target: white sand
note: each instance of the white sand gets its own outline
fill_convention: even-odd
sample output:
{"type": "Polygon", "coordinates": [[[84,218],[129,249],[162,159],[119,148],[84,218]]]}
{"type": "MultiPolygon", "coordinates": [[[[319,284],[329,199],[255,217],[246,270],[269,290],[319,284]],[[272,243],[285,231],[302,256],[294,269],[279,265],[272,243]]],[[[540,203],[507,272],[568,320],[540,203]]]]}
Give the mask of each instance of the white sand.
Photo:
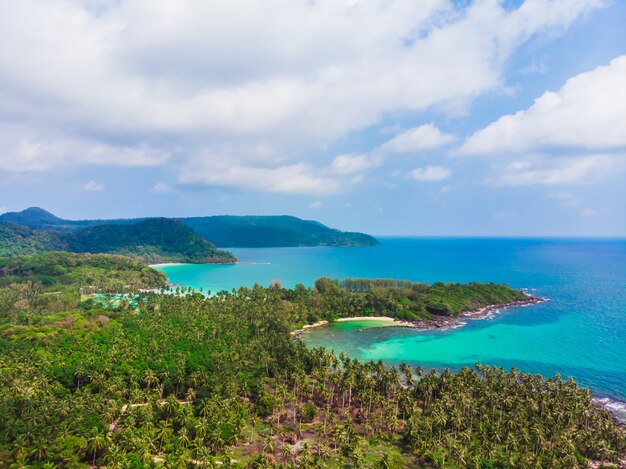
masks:
{"type": "Polygon", "coordinates": [[[377,317],[349,317],[341,318],[337,319],[337,322],[356,321],[365,321],[369,320],[374,321],[395,322],[395,319],[390,317],[379,316],[377,317]]]}

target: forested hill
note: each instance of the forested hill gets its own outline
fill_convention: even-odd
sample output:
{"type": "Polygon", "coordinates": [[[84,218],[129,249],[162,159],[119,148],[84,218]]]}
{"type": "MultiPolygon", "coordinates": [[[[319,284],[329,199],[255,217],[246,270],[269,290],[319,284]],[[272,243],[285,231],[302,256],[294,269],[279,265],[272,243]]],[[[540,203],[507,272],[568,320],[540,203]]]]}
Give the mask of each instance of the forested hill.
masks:
{"type": "Polygon", "coordinates": [[[60,251],[119,254],[137,257],[147,263],[172,262],[199,263],[233,263],[237,260],[231,253],[218,249],[211,243],[181,222],[174,220],[161,218],[159,219],[147,219],[133,224],[119,225],[103,225],[85,228],[78,231],[43,231],[6,222],[0,222],[0,256],[9,257],[32,254],[45,251],[60,251]]]}
{"type": "Polygon", "coordinates": [[[378,240],[367,234],[352,232],[344,232],[330,228],[316,221],[304,220],[291,216],[211,216],[209,217],[200,217],[182,218],[181,220],[201,235],[210,240],[218,246],[227,247],[284,247],[307,246],[373,246],[378,244],[378,240]]]}
{"type": "Polygon", "coordinates": [[[163,218],[147,219],[134,224],[126,225],[104,225],[89,227],[74,233],[68,233],[61,236],[67,241],[67,250],[74,252],[113,253],[127,255],[135,255],[150,263],[165,262],[214,263],[233,263],[237,260],[232,254],[218,249],[210,242],[179,221],[163,218]]]}
{"type": "Polygon", "coordinates": [[[0,215],[0,222],[11,222],[20,225],[42,230],[63,231],[76,231],[88,227],[109,224],[121,225],[126,224],[134,224],[147,218],[125,219],[95,220],[68,220],[60,218],[49,212],[39,207],[31,207],[19,212],[7,212],[0,215]]]}
{"type": "Polygon", "coordinates": [[[8,222],[0,222],[0,257],[10,257],[33,254],[44,251],[64,250],[64,244],[55,233],[42,231],[8,222]]]}
{"type": "MultiPolygon", "coordinates": [[[[345,232],[328,227],[316,221],[306,220],[291,216],[208,216],[181,218],[178,219],[218,247],[282,247],[305,246],[373,246],[379,244],[375,238],[367,234],[352,232],[345,232]]],[[[20,212],[10,212],[0,215],[0,221],[7,221],[37,229],[63,231],[76,231],[87,227],[105,225],[125,225],[137,223],[146,219],[74,220],[62,219],[38,207],[32,207],[20,212]]]]}

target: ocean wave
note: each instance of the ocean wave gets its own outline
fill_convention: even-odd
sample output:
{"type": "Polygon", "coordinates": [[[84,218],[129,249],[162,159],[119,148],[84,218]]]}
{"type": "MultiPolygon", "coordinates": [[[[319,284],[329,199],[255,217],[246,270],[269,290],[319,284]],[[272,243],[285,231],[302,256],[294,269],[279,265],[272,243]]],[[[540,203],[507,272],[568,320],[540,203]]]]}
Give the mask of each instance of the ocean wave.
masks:
{"type": "Polygon", "coordinates": [[[621,422],[626,423],[626,402],[619,401],[615,400],[614,400],[607,397],[603,398],[594,398],[593,402],[601,406],[610,412],[621,422]]]}
{"type": "Polygon", "coordinates": [[[495,309],[490,311],[481,319],[487,320],[491,320],[495,318],[501,313],[500,309],[495,309]]]}

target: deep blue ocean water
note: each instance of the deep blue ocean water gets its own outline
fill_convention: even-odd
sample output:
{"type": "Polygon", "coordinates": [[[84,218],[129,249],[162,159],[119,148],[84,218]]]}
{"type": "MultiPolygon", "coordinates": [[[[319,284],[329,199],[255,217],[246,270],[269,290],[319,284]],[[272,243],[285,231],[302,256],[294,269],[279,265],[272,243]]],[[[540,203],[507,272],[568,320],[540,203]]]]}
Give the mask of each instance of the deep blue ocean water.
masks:
{"type": "Polygon", "coordinates": [[[434,368],[472,366],[477,362],[552,376],[559,372],[563,377],[572,376],[598,396],[626,402],[626,240],[594,239],[522,239],[382,238],[380,246],[369,248],[273,248],[232,250],[243,263],[236,265],[184,265],[163,267],[171,282],[214,291],[259,283],[267,286],[272,280],[280,280],[287,288],[299,283],[311,285],[319,276],[400,278],[415,281],[469,282],[473,281],[507,283],[512,287],[529,289],[535,295],[550,298],[548,302],[530,307],[509,309],[486,320],[469,320],[466,326],[455,330],[422,332],[398,327],[352,327],[344,323],[316,329],[305,335],[305,341],[312,346],[324,345],[361,359],[381,359],[391,364],[402,362],[434,368]]]}

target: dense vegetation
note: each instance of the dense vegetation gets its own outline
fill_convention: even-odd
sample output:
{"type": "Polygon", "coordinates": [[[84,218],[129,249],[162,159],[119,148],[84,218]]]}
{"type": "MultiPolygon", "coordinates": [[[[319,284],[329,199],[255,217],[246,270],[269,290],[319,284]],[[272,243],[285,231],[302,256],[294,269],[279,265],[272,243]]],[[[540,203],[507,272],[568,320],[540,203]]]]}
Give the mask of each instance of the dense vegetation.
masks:
{"type": "MultiPolygon", "coordinates": [[[[43,467],[169,467],[214,466],[219,462],[224,467],[457,467],[585,467],[588,459],[617,462],[626,449],[626,436],[606,412],[593,406],[589,392],[558,376],[551,379],[477,365],[476,369],[425,373],[419,368],[387,368],[380,363],[363,363],[322,350],[308,350],[301,342],[290,339],[290,331],[299,324],[329,313],[322,309],[333,307],[340,316],[355,310],[349,300],[372,297],[407,285],[377,285],[372,281],[366,292],[351,292],[323,279],[318,288],[286,290],[278,287],[246,289],[207,297],[180,288],[175,296],[146,292],[147,301],[135,309],[122,302],[115,310],[103,310],[76,296],[75,308],[54,312],[29,307],[43,293],[34,294],[0,312],[0,465],[43,467]]],[[[10,261],[0,272],[24,286],[50,271],[30,258],[10,261]]],[[[111,256],[75,256],[90,265],[111,256]]],[[[118,262],[112,272],[134,265],[132,260],[118,262]]],[[[458,288],[433,285],[441,296],[458,288]]],[[[73,266],[58,279],[72,277],[73,266]]],[[[77,289],[83,274],[73,277],[77,289]]]]}
{"type": "Polygon", "coordinates": [[[19,212],[7,212],[0,215],[0,221],[9,222],[41,230],[54,231],[77,231],[87,227],[96,226],[107,224],[134,224],[147,218],[131,219],[90,220],[69,220],[63,219],[39,207],[31,207],[19,212]]]}
{"type": "MultiPolygon", "coordinates": [[[[276,247],[299,246],[371,246],[379,244],[376,239],[366,234],[345,232],[330,228],[320,223],[289,216],[209,216],[203,217],[180,218],[180,220],[206,239],[219,247],[276,247]]],[[[7,221],[38,229],[65,231],[76,231],[87,227],[113,224],[118,225],[134,224],[145,219],[87,220],[64,220],[40,208],[32,207],[20,212],[10,212],[0,215],[0,221],[7,221]]]]}
{"type": "Polygon", "coordinates": [[[310,310],[315,312],[315,319],[330,319],[342,317],[367,316],[389,316],[397,319],[410,320],[430,319],[433,315],[446,316],[456,316],[463,312],[475,310],[492,305],[502,305],[518,302],[528,301],[529,297],[520,291],[504,285],[476,283],[467,284],[447,283],[436,283],[430,286],[426,283],[415,283],[399,280],[373,279],[347,279],[342,281],[326,278],[321,278],[316,281],[316,290],[324,295],[302,295],[303,289],[290,293],[310,310]]]}
{"type": "Polygon", "coordinates": [[[0,257],[12,257],[33,254],[39,252],[46,251],[59,250],[64,248],[64,243],[54,234],[46,231],[42,231],[8,222],[0,222],[0,257]]]}
{"type": "Polygon", "coordinates": [[[304,220],[290,216],[212,216],[210,217],[200,217],[186,218],[180,219],[200,234],[218,246],[227,247],[282,247],[305,246],[373,246],[378,244],[377,240],[371,236],[362,233],[344,232],[330,228],[316,221],[304,220]]]}
{"type": "Polygon", "coordinates": [[[112,224],[89,227],[76,231],[43,231],[17,225],[10,222],[0,222],[0,256],[18,256],[53,250],[60,250],[73,252],[108,253],[135,256],[148,263],[172,262],[199,263],[232,263],[237,261],[232,254],[218,249],[212,244],[179,221],[163,218],[141,220],[137,223],[118,225],[112,224]]]}
{"type": "Polygon", "coordinates": [[[121,292],[132,292],[141,289],[162,287],[166,285],[166,278],[164,274],[149,268],[136,260],[120,256],[97,254],[77,254],[62,252],[48,252],[19,258],[8,258],[0,259],[0,324],[9,320],[28,323],[29,317],[78,308],[82,294],[93,292],[114,293],[121,292]]]}
{"type": "Polygon", "coordinates": [[[70,252],[113,253],[138,256],[145,261],[150,263],[167,262],[212,263],[233,263],[237,260],[232,254],[218,249],[207,240],[179,221],[163,218],[145,220],[134,224],[124,225],[103,225],[86,228],[74,233],[68,233],[63,235],[70,252]]]}
{"type": "Polygon", "coordinates": [[[1,215],[0,216],[0,221],[4,222],[8,222],[41,230],[56,230],[75,229],[79,226],[75,227],[71,221],[64,220],[38,207],[31,207],[19,212],[7,212],[1,215]]]}

